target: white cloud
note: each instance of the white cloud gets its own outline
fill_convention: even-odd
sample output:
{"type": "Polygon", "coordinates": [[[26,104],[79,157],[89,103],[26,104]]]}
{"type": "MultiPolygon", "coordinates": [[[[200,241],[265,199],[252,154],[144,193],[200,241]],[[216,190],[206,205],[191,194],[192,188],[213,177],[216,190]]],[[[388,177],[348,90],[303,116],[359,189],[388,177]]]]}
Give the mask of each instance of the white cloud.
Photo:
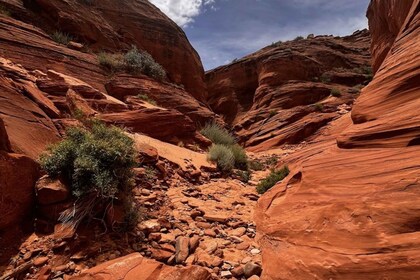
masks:
{"type": "Polygon", "coordinates": [[[181,27],[186,27],[189,23],[193,22],[195,17],[197,16],[204,10],[205,6],[210,6],[211,9],[215,9],[214,5],[215,0],[148,0],[152,3],[158,7],[164,13],[174,21],[181,27]]]}

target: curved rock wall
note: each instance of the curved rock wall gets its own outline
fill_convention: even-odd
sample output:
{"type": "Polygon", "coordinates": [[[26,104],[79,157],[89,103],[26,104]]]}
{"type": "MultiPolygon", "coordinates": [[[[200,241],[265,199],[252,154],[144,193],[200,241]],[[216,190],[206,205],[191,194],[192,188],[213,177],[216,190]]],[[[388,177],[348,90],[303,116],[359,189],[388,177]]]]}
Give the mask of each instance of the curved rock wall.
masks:
{"type": "Polygon", "coordinates": [[[226,65],[207,72],[206,77],[208,88],[208,103],[215,112],[223,116],[227,122],[233,126],[240,142],[253,151],[261,151],[284,144],[295,144],[311,136],[318,130],[350,108],[359,90],[351,87],[361,87],[368,81],[369,49],[370,38],[368,33],[365,29],[346,37],[320,36],[274,44],[243,58],[226,65]],[[340,91],[339,96],[330,96],[333,89],[340,91]]]}
{"type": "MultiPolygon", "coordinates": [[[[175,83],[184,85],[186,90],[199,100],[203,101],[206,94],[206,90],[204,82],[204,70],[199,56],[191,45],[182,29],[166,16],[157,8],[147,0],[136,1],[132,0],[128,1],[105,0],[95,1],[90,5],[86,4],[82,1],[73,0],[69,1],[59,0],[38,0],[24,1],[24,5],[18,1],[1,0],[0,3],[10,8],[18,18],[42,29],[50,34],[58,30],[71,35],[75,40],[85,44],[92,51],[97,52],[105,50],[112,51],[119,51],[128,49],[131,45],[135,45],[139,48],[147,51],[167,70],[170,80],[175,83]]],[[[19,63],[27,66],[27,57],[17,58],[19,63]]]]}
{"type": "MultiPolygon", "coordinates": [[[[420,62],[419,57],[420,1],[412,0],[410,10],[394,43],[371,83],[363,90],[352,112],[337,120],[319,137],[307,144],[307,147],[284,159],[292,171],[286,179],[264,195],[258,202],[256,219],[263,255],[263,279],[416,279],[420,277],[420,228],[418,224],[420,217],[420,148],[419,144],[420,122],[418,111],[420,107],[420,62]]],[[[391,22],[399,13],[399,8],[404,9],[404,5],[388,9],[394,1],[372,1],[369,12],[371,25],[375,18],[388,18],[391,22]],[[376,6],[377,2],[382,2],[382,6],[376,6]]],[[[382,44],[381,40],[374,39],[373,44],[382,44]]],[[[375,35],[377,30],[371,30],[375,35]]]]}

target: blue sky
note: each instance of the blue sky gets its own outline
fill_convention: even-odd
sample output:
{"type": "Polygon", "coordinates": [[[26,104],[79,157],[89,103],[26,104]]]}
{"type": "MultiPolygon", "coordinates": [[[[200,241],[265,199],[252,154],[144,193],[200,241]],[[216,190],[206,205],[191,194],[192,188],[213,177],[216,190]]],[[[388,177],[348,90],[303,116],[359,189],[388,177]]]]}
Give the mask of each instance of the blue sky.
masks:
{"type": "Polygon", "coordinates": [[[276,41],[283,41],[292,39],[300,35],[305,36],[312,33],[316,35],[321,34],[347,35],[358,29],[367,28],[367,21],[365,15],[369,0],[237,0],[148,0],[157,6],[180,26],[184,29],[191,43],[200,55],[206,70],[228,63],[234,59],[242,57],[276,41]]]}

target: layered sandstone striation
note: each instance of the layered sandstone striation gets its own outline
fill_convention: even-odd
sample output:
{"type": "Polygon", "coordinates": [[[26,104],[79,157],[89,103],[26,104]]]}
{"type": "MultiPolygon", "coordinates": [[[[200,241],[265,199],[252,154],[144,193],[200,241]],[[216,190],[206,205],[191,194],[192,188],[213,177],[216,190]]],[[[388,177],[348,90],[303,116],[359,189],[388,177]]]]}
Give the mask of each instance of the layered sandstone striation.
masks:
{"type": "Polygon", "coordinates": [[[420,215],[419,198],[420,150],[419,146],[420,122],[416,108],[420,108],[419,92],[420,88],[419,56],[420,1],[405,1],[404,5],[391,1],[372,1],[368,13],[373,40],[372,45],[377,72],[372,82],[363,90],[354,107],[352,112],[335,121],[322,131],[322,135],[307,144],[303,149],[283,159],[292,171],[289,177],[262,197],[258,202],[256,220],[263,253],[263,279],[306,279],[310,278],[369,279],[387,278],[392,279],[414,279],[419,277],[420,264],[418,260],[420,249],[418,220],[420,215]],[[390,46],[389,52],[382,54],[376,51],[386,45],[390,46]],[[387,30],[387,26],[392,26],[392,30],[387,30]]]}
{"type": "Polygon", "coordinates": [[[224,116],[226,121],[232,125],[241,142],[253,151],[262,151],[272,147],[288,144],[295,144],[309,137],[320,128],[349,110],[361,87],[368,82],[370,77],[369,54],[369,32],[365,30],[356,32],[352,35],[344,38],[329,36],[310,36],[306,39],[275,43],[255,53],[235,61],[228,65],[217,68],[206,73],[206,77],[209,93],[208,101],[211,107],[215,112],[224,116]]]}
{"type": "Polygon", "coordinates": [[[69,126],[80,125],[80,118],[96,117],[108,123],[123,126],[135,133],[141,133],[176,144],[180,143],[204,146],[210,145],[197,131],[197,125],[212,121],[216,116],[202,101],[206,93],[203,78],[203,70],[199,57],[188,41],[182,30],[148,1],[95,1],[91,6],[82,1],[15,1],[1,0],[0,4],[3,11],[0,16],[0,142],[2,174],[0,187],[2,198],[10,201],[2,206],[1,227],[21,222],[33,204],[33,188],[39,174],[37,160],[50,144],[60,140],[69,126]],[[168,80],[158,81],[146,76],[114,73],[100,66],[97,55],[99,51],[120,52],[128,49],[134,44],[140,49],[148,51],[167,70],[168,80]],[[69,34],[74,40],[67,45],[60,44],[52,40],[52,34],[56,31],[69,34]],[[18,180],[23,176],[26,180],[18,180]]]}
{"type": "MultiPolygon", "coordinates": [[[[66,33],[92,51],[117,51],[126,50],[133,45],[150,53],[166,70],[171,81],[185,86],[186,90],[199,100],[204,100],[206,92],[203,79],[204,71],[199,57],[180,28],[157,8],[148,1],[115,1],[111,0],[88,2],[74,0],[70,1],[54,0],[17,1],[1,0],[1,4],[11,11],[12,15],[26,23],[2,20],[1,25],[11,25],[6,28],[20,28],[17,35],[26,37],[22,45],[10,44],[18,39],[13,37],[3,38],[9,40],[9,45],[4,51],[7,56],[24,65],[38,63],[37,69],[45,69],[51,63],[57,63],[64,64],[65,60],[71,65],[63,66],[71,71],[80,68],[80,59],[71,59],[75,56],[74,52],[64,56],[55,50],[55,46],[48,45],[42,48],[37,48],[39,40],[43,41],[56,31],[66,33]],[[46,55],[51,57],[47,64],[39,63],[42,58],[47,59],[46,55]],[[44,30],[47,34],[40,32],[34,26],[44,30]],[[49,51],[49,55],[44,52],[49,51]]],[[[79,69],[93,78],[99,74],[93,69],[79,69]]],[[[90,60],[85,56],[83,60],[90,60]]]]}

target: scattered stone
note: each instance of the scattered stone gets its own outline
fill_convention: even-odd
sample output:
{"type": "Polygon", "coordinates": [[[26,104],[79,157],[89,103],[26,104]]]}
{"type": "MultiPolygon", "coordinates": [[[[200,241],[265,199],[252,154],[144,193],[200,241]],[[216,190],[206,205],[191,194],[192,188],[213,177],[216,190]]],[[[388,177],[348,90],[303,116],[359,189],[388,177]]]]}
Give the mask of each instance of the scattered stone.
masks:
{"type": "Polygon", "coordinates": [[[34,258],[33,265],[38,267],[40,266],[43,266],[45,264],[49,261],[49,258],[47,257],[39,257],[35,259],[34,258]]]}
{"type": "Polygon", "coordinates": [[[217,236],[216,232],[212,229],[205,229],[204,232],[204,234],[209,236],[211,237],[215,237],[217,236]]]}
{"type": "Polygon", "coordinates": [[[217,257],[214,257],[211,263],[211,266],[214,267],[218,267],[222,266],[223,262],[224,262],[222,258],[221,260],[221,258],[216,256],[217,257]]]}
{"type": "Polygon", "coordinates": [[[239,237],[243,236],[246,232],[246,228],[244,227],[240,227],[238,228],[237,228],[231,231],[230,234],[230,235],[234,236],[239,237]]]}
{"type": "Polygon", "coordinates": [[[231,265],[225,262],[222,266],[221,269],[224,270],[229,270],[233,267],[231,265]]]}
{"type": "Polygon", "coordinates": [[[77,42],[71,41],[67,44],[67,48],[68,46],[71,50],[72,49],[79,51],[82,51],[84,46],[83,45],[83,44],[77,42]]]}
{"type": "Polygon", "coordinates": [[[212,225],[208,223],[204,222],[197,222],[197,227],[205,229],[209,229],[212,228],[212,225]]]}
{"type": "Polygon", "coordinates": [[[171,256],[173,255],[172,253],[165,250],[158,249],[152,248],[150,248],[151,256],[152,258],[162,262],[164,262],[168,261],[171,256]]]}
{"type": "Polygon", "coordinates": [[[177,264],[180,264],[184,262],[187,258],[189,254],[189,239],[190,238],[181,236],[176,239],[176,249],[175,260],[177,264]]]}
{"type": "Polygon", "coordinates": [[[141,195],[145,196],[149,196],[151,193],[151,191],[147,189],[143,188],[141,190],[141,195]]]}
{"type": "Polygon", "coordinates": [[[227,278],[231,278],[232,277],[232,273],[229,271],[222,271],[220,275],[222,276],[220,277],[227,278]]]}
{"type": "Polygon", "coordinates": [[[209,214],[205,214],[204,217],[207,221],[223,223],[226,223],[229,218],[229,217],[225,215],[222,213],[213,213],[209,214]]]}
{"type": "Polygon", "coordinates": [[[190,253],[194,253],[195,251],[198,247],[200,243],[200,237],[196,235],[194,235],[194,236],[190,238],[189,243],[189,249],[190,253]]]}
{"type": "Polygon", "coordinates": [[[236,249],[241,250],[247,250],[250,246],[251,245],[247,242],[242,242],[244,243],[240,243],[235,246],[236,249]]]}
{"type": "Polygon", "coordinates": [[[254,255],[256,255],[260,253],[260,250],[255,248],[251,250],[250,253],[254,255]]]}
{"type": "Polygon", "coordinates": [[[150,233],[159,232],[161,228],[161,226],[158,220],[148,220],[141,222],[138,226],[139,229],[147,234],[150,233]]]}
{"type": "Polygon", "coordinates": [[[212,242],[206,244],[206,248],[205,249],[207,253],[212,254],[216,251],[218,247],[218,243],[216,241],[212,241],[212,242]]]}
{"type": "Polygon", "coordinates": [[[239,278],[244,274],[244,270],[242,266],[239,266],[235,267],[235,268],[231,270],[232,275],[237,278],[239,278]]]}
{"type": "Polygon", "coordinates": [[[244,267],[244,274],[246,278],[250,277],[254,275],[258,275],[257,276],[261,275],[262,270],[261,266],[253,262],[248,262],[244,267]]]}
{"type": "Polygon", "coordinates": [[[219,257],[222,258],[224,257],[224,254],[222,249],[218,248],[214,253],[214,255],[219,257]]]}
{"type": "Polygon", "coordinates": [[[245,264],[253,260],[252,259],[251,257],[246,257],[240,262],[243,264],[245,264]]]}
{"type": "Polygon", "coordinates": [[[161,240],[162,236],[160,233],[150,233],[148,237],[149,240],[158,242],[159,241],[161,240]]]}

